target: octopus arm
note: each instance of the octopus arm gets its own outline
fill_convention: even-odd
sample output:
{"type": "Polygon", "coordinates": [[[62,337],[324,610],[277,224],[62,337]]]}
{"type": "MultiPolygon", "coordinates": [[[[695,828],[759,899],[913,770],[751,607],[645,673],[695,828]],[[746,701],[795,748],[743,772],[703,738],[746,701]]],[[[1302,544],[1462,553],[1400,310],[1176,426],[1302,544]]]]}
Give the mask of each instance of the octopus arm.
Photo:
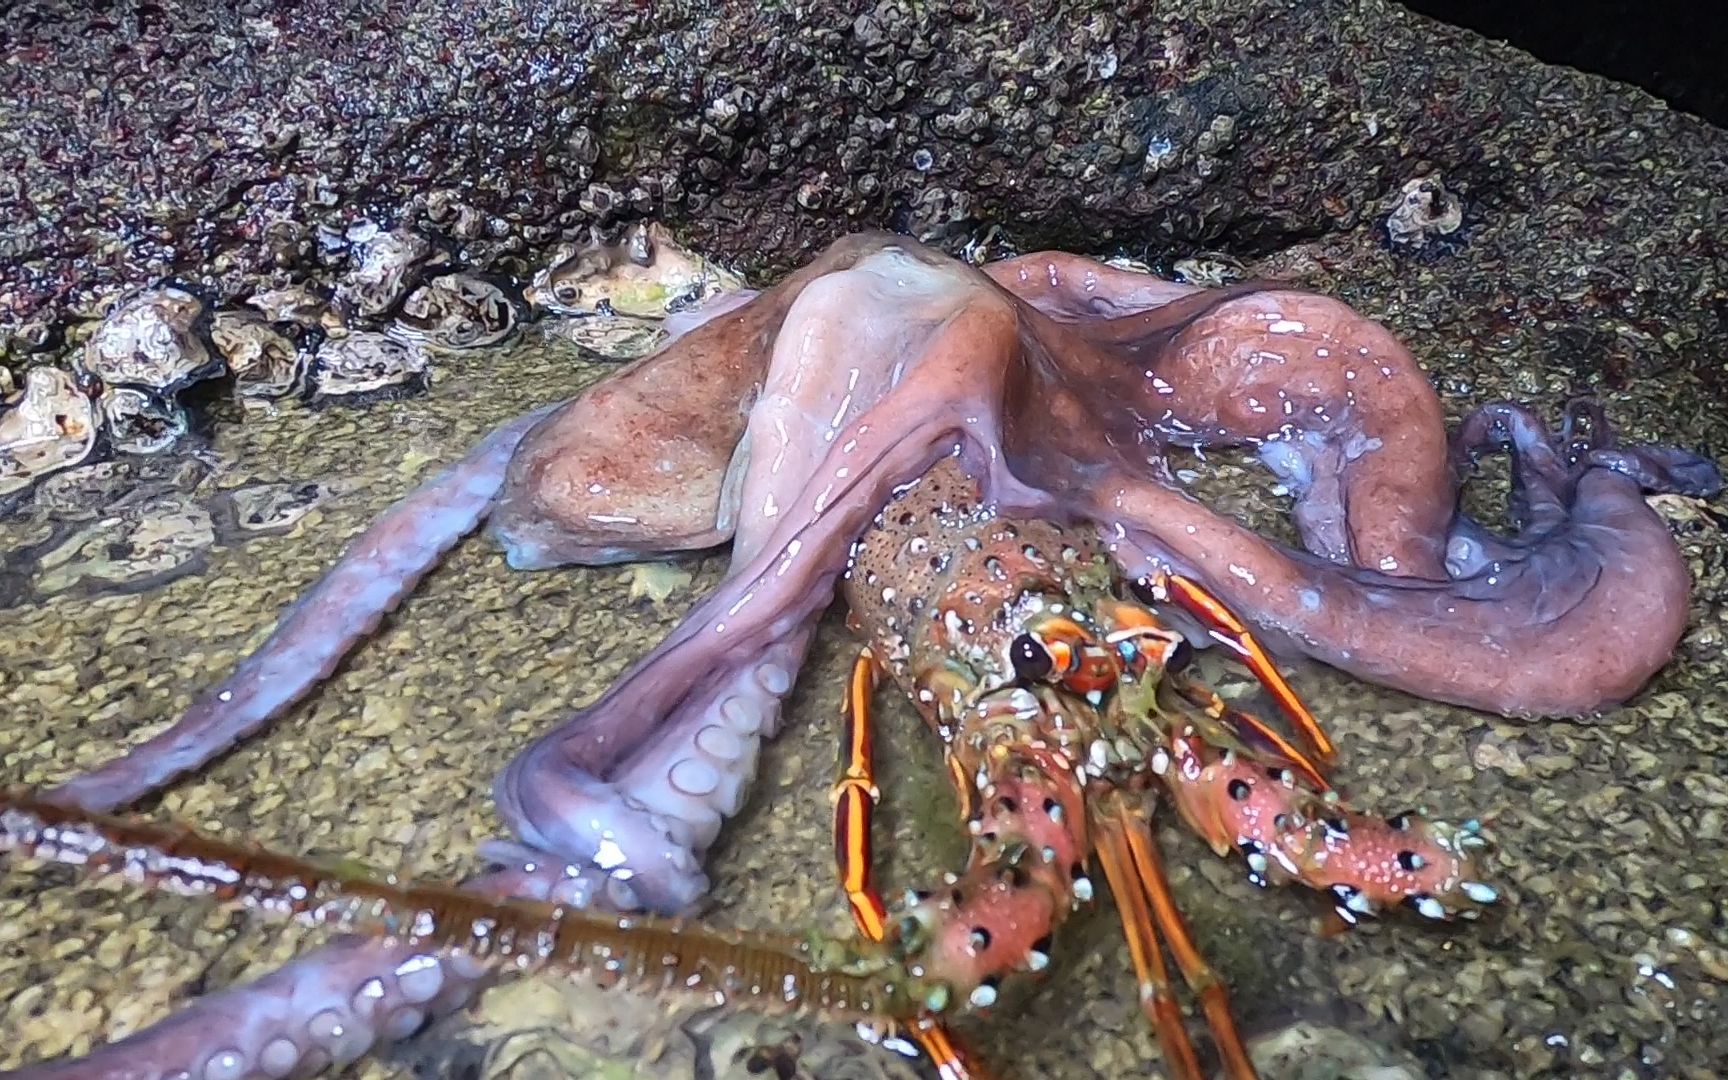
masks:
{"type": "Polygon", "coordinates": [[[541,409],[501,425],[462,458],[386,511],[350,545],[336,565],[283,615],[272,635],[222,682],[200,696],[175,724],[111,761],[60,786],[51,793],[57,801],[105,812],[130,804],[204,764],[255,732],[328,677],[354,646],[366,638],[452,546],[478,526],[500,488],[510,456],[525,433],[550,410],[541,409]]]}
{"type": "MultiPolygon", "coordinates": [[[[1491,558],[1455,579],[1423,580],[1330,563],[1267,541],[1166,487],[1122,478],[1100,512],[1118,527],[1120,558],[1133,574],[1169,564],[1199,575],[1235,610],[1308,655],[1365,678],[1430,698],[1511,715],[1566,716],[1594,713],[1627,699],[1670,659],[1686,626],[1688,570],[1662,519],[1643,502],[1641,487],[1698,494],[1719,489],[1721,479],[1703,458],[1666,448],[1583,449],[1565,459],[1538,419],[1515,405],[1489,405],[1465,421],[1460,437],[1476,451],[1491,442],[1512,452],[1521,532],[1493,544],[1491,558]]],[[[1462,518],[1453,539],[1483,535],[1481,527],[1462,518]]]]}
{"type": "Polygon", "coordinates": [[[988,472],[998,464],[1000,362],[1011,350],[1015,331],[1013,307],[1000,303],[969,306],[970,282],[919,281],[918,261],[893,248],[874,263],[834,277],[785,322],[764,398],[750,424],[752,476],[746,485],[745,506],[775,497],[772,528],[741,533],[734,574],[602,698],[529,747],[502,775],[494,793],[504,817],[526,842],[571,862],[628,866],[632,884],[644,904],[673,911],[694,900],[704,886],[698,860],[725,818],[739,811],[762,738],[772,733],[821,611],[829,604],[853,542],[896,489],[963,444],[977,469],[988,472]],[[878,303],[894,311],[898,328],[909,313],[884,280],[928,289],[920,332],[816,334],[838,305],[859,320],[878,303]],[[842,386],[851,403],[830,412],[830,399],[842,386]],[[833,362],[829,349],[845,349],[845,364],[833,362]],[[826,371],[833,384],[809,377],[826,371]]]}

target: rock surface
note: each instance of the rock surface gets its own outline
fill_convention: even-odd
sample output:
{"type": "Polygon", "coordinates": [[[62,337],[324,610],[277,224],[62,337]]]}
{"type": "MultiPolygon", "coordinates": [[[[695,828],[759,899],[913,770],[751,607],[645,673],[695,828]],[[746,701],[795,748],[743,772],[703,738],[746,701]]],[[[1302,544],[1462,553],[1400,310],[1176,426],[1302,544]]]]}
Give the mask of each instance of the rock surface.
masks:
{"type": "Polygon", "coordinates": [[[1695,359],[1728,316],[1721,243],[1728,135],[1640,94],[1534,60],[1387,4],[1194,0],[1132,12],[1090,0],[1054,14],[1033,3],[728,5],[538,0],[508,5],[317,0],[159,5],[22,0],[0,33],[0,95],[23,106],[0,115],[0,358],[22,362],[126,289],[173,275],[229,298],[266,282],[327,278],[347,260],[341,229],[363,215],[420,225],[451,240],[468,263],[527,274],[557,241],[624,218],[653,215],[681,228],[700,250],[768,272],[798,263],[834,236],[864,224],[903,228],[957,247],[998,225],[1007,242],[1174,258],[1202,247],[1262,256],[1379,224],[1409,181],[1436,174],[1464,200],[1464,228],[1430,257],[1468,248],[1479,280],[1453,307],[1494,308],[1504,320],[1564,323],[1570,348],[1614,370],[1651,370],[1695,359]]]}

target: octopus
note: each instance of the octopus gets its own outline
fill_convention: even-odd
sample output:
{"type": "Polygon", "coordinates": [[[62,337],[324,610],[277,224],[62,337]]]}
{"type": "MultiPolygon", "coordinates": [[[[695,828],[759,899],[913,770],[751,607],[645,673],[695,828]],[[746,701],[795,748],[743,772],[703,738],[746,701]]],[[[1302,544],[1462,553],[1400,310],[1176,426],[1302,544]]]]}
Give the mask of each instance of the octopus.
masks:
{"type": "MultiPolygon", "coordinates": [[[[1711,494],[1722,486],[1715,465],[1680,448],[1621,444],[1593,405],[1575,402],[1557,432],[1527,407],[1501,402],[1478,407],[1449,436],[1437,396],[1409,352],[1383,327],[1327,297],[1249,281],[1208,290],[1049,251],[973,268],[895,235],[845,238],[771,290],[703,307],[669,344],[571,399],[510,421],[383,515],[281,620],[271,638],[167,730],[50,795],[93,812],[125,806],[213,759],[309,693],[450,548],[483,523],[521,570],[641,560],[732,543],[725,580],[602,697],[526,747],[496,781],[495,801],[516,838],[484,849],[494,865],[473,887],[575,905],[686,911],[706,890],[701,858],[742,797],[859,538],[897,494],[939,464],[961,473],[999,513],[1084,526],[1128,577],[1174,572],[1197,580],[1248,621],[1264,644],[1412,694],[1520,716],[1583,716],[1632,696],[1670,657],[1684,628],[1690,580],[1676,545],[1644,493],[1711,494]],[[1259,535],[1185,493],[1168,471],[1172,447],[1247,446],[1292,491],[1300,550],[1259,535]],[[1511,456],[1515,534],[1497,533],[1460,512],[1459,491],[1478,456],[1511,456]]],[[[345,940],[255,982],[202,997],[173,1018],[72,1063],[23,1074],[93,1078],[122,1063],[133,1075],[275,1076],[347,1061],[466,999],[481,975],[459,955],[345,940]]]]}

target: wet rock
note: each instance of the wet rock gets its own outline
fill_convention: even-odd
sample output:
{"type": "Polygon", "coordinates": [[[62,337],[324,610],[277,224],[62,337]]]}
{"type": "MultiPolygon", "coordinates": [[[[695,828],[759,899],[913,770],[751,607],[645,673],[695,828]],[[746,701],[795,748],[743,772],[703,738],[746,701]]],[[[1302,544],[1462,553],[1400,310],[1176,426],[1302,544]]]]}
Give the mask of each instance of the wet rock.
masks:
{"type": "MultiPolygon", "coordinates": [[[[30,105],[12,116],[0,152],[33,207],[1,246],[0,353],[17,356],[47,347],[96,300],[188,267],[217,301],[345,271],[356,308],[377,313],[402,293],[369,239],[348,239],[358,220],[376,237],[446,236],[469,268],[527,276],[592,226],[663,219],[701,251],[768,273],[800,264],[835,235],[864,226],[935,228],[955,251],[995,225],[1022,250],[1041,246],[1164,257],[1227,247],[1240,256],[1265,256],[1385,221],[1417,161],[1501,231],[1481,258],[1499,267],[1458,310],[1490,302],[1496,289],[1552,299],[1549,317],[1587,317],[1594,298],[1658,344],[1625,360],[1645,372],[1711,352],[1685,345],[1717,332],[1706,315],[1723,279],[1709,240],[1725,136],[1638,93],[1617,90],[1387,6],[1298,5],[1271,21],[1254,5],[1175,3],[1127,19],[1093,1],[1029,22],[1014,6],[812,5],[797,10],[625,8],[600,14],[578,0],[548,0],[531,20],[451,0],[383,3],[376,21],[351,34],[288,35],[270,16],[216,8],[189,19],[116,20],[66,0],[21,0],[14,56],[55,58],[8,69],[10,99],[30,105]],[[116,58],[166,56],[186,72],[224,71],[190,96],[157,65],[116,58]],[[126,124],[83,123],[86,96],[124,103],[126,124]],[[1596,271],[1583,280],[1549,251],[1588,250],[1596,271]],[[1617,236],[1629,243],[1579,246],[1573,240],[1617,236]]],[[[310,0],[305,25],[346,26],[352,15],[340,0],[310,0]]],[[[1420,217],[1445,227],[1443,198],[1420,217]]]]}

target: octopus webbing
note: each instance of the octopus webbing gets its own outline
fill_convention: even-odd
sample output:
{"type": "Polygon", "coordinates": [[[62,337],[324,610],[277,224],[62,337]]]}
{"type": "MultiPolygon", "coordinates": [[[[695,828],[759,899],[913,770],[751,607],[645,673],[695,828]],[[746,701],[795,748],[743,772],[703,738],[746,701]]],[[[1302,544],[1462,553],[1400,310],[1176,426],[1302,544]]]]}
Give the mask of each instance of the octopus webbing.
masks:
{"type": "MultiPolygon", "coordinates": [[[[1326,297],[1256,283],[1204,290],[1049,252],[974,269],[900,237],[872,234],[845,239],[773,289],[710,304],[667,345],[571,400],[508,423],[377,521],[282,619],[272,638],[168,730],[53,792],[58,801],[106,811],[136,801],[219,755],[311,691],[451,547],[483,521],[518,569],[614,562],[733,543],[725,581],[605,695],[526,748],[496,782],[497,805],[517,838],[487,851],[498,865],[481,887],[566,902],[682,911],[706,889],[700,859],[741,799],[856,540],[899,489],[950,458],[1001,512],[1088,525],[1129,576],[1168,569],[1197,579],[1248,621],[1266,644],[1414,694],[1512,715],[1582,715],[1626,699],[1670,658],[1685,625],[1689,578],[1676,546],[1642,492],[1714,493],[1721,485],[1714,464],[1680,449],[1618,445],[1598,412],[1577,404],[1555,434],[1529,409],[1501,402],[1478,409],[1448,438],[1438,399],[1413,358],[1384,328],[1326,297]],[[1166,448],[1247,445],[1291,489],[1304,552],[1265,539],[1182,492],[1167,473],[1166,448]],[[1498,535],[1460,513],[1459,490],[1475,457],[1500,451],[1512,456],[1514,536],[1498,535]]],[[[277,1076],[350,1060],[466,999],[479,973],[456,958],[345,941],[254,983],[203,997],[174,1018],[76,1061],[27,1069],[24,1076],[277,1076]]]]}

